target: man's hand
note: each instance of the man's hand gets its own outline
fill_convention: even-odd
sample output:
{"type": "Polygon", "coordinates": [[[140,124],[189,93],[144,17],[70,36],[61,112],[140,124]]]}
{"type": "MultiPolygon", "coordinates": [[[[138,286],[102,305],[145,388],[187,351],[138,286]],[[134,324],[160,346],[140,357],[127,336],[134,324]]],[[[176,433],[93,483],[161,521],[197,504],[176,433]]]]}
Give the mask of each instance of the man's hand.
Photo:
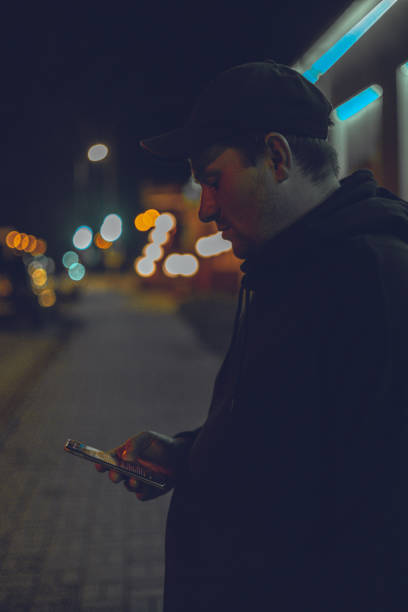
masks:
{"type": "MultiPolygon", "coordinates": [[[[109,470],[109,478],[114,483],[124,481],[124,486],[130,491],[135,493],[137,498],[142,501],[153,499],[166,493],[173,487],[177,474],[177,468],[180,457],[181,449],[184,444],[183,439],[167,436],[151,431],[146,431],[129,438],[125,443],[107,452],[112,456],[126,462],[137,462],[153,472],[159,472],[168,476],[170,485],[163,490],[146,484],[133,477],[129,478],[113,470],[109,470]]],[[[103,466],[96,464],[97,471],[102,472],[108,471],[103,466]]]]}

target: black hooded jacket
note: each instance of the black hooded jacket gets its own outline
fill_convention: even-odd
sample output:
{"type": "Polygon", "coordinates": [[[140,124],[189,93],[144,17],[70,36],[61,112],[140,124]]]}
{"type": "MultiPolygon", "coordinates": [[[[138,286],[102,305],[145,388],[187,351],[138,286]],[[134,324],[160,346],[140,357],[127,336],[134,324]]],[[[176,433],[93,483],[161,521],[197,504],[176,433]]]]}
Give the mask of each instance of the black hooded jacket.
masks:
{"type": "Polygon", "coordinates": [[[324,202],[265,245],[257,257],[242,264],[244,274],[233,339],[216,381],[209,415],[204,425],[195,431],[178,434],[186,439],[185,467],[174,492],[167,520],[164,612],[233,611],[262,609],[279,612],[382,611],[407,610],[408,554],[408,205],[386,190],[378,187],[370,170],[360,170],[341,181],[341,187],[324,202]]]}

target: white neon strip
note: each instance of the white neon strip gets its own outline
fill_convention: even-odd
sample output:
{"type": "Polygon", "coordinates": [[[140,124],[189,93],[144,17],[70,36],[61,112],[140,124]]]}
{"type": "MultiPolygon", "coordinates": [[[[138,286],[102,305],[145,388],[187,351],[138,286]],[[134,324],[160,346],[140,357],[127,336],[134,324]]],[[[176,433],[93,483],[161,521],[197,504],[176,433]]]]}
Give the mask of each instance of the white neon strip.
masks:
{"type": "Polygon", "coordinates": [[[358,94],[341,105],[335,110],[335,114],[339,120],[344,121],[356,114],[373,102],[382,96],[383,91],[381,87],[377,85],[373,85],[358,94]]]}
{"type": "Polygon", "coordinates": [[[382,16],[398,1],[396,0],[382,0],[362,19],[354,26],[338,41],[311,66],[311,68],[303,73],[304,77],[311,82],[314,83],[338,61],[382,16]]]}

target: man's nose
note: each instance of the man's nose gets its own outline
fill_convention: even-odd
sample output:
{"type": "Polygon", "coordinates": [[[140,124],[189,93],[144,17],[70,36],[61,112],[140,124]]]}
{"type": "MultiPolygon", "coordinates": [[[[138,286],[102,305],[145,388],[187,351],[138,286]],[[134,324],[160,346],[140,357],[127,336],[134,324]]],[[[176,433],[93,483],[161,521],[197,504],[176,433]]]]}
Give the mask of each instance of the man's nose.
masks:
{"type": "Polygon", "coordinates": [[[199,211],[199,217],[200,221],[205,222],[209,222],[214,221],[217,215],[217,206],[216,201],[211,189],[204,185],[202,188],[202,190],[199,211]]]}

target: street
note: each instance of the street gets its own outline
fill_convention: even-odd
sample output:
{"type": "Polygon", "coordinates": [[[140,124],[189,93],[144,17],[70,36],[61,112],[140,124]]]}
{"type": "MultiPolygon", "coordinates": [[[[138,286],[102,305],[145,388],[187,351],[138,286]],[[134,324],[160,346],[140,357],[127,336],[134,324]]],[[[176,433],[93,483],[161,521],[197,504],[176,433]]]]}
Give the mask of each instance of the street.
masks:
{"type": "Polygon", "coordinates": [[[200,343],[192,329],[173,309],[150,306],[140,299],[112,291],[90,288],[70,310],[75,323],[73,332],[47,365],[32,381],[1,440],[0,455],[1,476],[0,487],[0,610],[42,612],[108,610],[114,611],[157,612],[161,609],[164,563],[164,539],[166,515],[171,493],[147,503],[140,502],[120,484],[113,485],[105,474],[98,474],[93,465],[63,451],[65,440],[71,437],[102,449],[112,448],[139,431],[150,429],[170,435],[200,425],[207,413],[213,381],[222,357],[200,343]]]}

